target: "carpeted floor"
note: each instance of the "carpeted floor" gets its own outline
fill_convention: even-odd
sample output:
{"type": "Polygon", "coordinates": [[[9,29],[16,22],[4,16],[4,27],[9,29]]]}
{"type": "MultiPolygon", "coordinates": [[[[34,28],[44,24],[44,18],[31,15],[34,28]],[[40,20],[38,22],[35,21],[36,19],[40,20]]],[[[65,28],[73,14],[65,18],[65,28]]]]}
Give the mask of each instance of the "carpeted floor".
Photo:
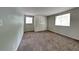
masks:
{"type": "Polygon", "coordinates": [[[43,32],[28,32],[24,33],[23,39],[22,40],[19,46],[18,51],[79,51],[79,41],[77,41],[66,37],[50,32],[47,31],[43,32]]]}

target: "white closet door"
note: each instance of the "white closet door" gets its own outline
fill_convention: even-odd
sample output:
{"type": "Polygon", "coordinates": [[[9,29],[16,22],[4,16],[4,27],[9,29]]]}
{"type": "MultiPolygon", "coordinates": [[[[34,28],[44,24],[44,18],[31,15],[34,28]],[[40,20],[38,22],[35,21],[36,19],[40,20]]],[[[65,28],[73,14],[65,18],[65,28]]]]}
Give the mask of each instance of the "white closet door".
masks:
{"type": "Polygon", "coordinates": [[[45,16],[35,16],[34,19],[34,31],[42,31],[47,30],[47,20],[45,16]]]}

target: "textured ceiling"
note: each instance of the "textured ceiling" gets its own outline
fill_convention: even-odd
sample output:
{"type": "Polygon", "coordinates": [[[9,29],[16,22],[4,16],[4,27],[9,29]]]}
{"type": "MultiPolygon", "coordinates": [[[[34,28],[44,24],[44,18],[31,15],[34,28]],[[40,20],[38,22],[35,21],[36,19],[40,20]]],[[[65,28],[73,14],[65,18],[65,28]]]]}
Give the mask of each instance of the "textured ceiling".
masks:
{"type": "Polygon", "coordinates": [[[51,15],[65,11],[69,10],[75,7],[22,7],[17,9],[23,14],[28,15],[34,15],[32,16],[36,15],[40,15],[45,16],[51,15]]]}

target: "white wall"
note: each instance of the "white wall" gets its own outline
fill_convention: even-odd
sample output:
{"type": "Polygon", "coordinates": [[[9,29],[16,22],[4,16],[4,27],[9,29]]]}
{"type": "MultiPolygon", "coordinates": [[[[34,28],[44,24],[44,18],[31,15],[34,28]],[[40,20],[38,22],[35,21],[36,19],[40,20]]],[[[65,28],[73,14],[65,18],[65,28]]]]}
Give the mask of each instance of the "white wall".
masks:
{"type": "Polygon", "coordinates": [[[44,16],[34,16],[34,31],[42,31],[47,30],[47,18],[44,16]]]}
{"type": "Polygon", "coordinates": [[[71,17],[70,21],[71,19],[70,27],[60,26],[55,26],[55,16],[60,15],[58,14],[50,16],[48,16],[48,30],[59,33],[60,34],[65,35],[69,37],[74,38],[79,40],[79,8],[74,8],[76,9],[73,9],[69,11],[61,13],[59,14],[70,13],[71,13],[70,19],[71,17]]]}
{"type": "Polygon", "coordinates": [[[18,47],[21,40],[23,34],[24,20],[24,16],[19,13],[17,8],[9,8],[11,7],[7,8],[9,7],[1,8],[0,6],[0,22],[1,20],[3,24],[1,25],[0,26],[0,50],[11,51],[12,50],[16,50],[18,47]]]}
{"type": "Polygon", "coordinates": [[[25,24],[24,26],[24,30],[25,32],[30,31],[34,31],[34,24],[25,24]]]}

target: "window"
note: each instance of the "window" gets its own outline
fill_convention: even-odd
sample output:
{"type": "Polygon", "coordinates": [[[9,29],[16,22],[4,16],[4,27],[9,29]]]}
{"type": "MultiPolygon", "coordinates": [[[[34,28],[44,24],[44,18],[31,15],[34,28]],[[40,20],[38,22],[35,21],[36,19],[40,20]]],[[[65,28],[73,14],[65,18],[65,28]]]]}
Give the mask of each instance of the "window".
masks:
{"type": "Polygon", "coordinates": [[[32,24],[32,21],[33,17],[27,17],[26,15],[26,24],[32,24]]]}
{"type": "Polygon", "coordinates": [[[55,21],[55,25],[60,26],[70,26],[70,13],[67,14],[56,16],[55,21]]]}

